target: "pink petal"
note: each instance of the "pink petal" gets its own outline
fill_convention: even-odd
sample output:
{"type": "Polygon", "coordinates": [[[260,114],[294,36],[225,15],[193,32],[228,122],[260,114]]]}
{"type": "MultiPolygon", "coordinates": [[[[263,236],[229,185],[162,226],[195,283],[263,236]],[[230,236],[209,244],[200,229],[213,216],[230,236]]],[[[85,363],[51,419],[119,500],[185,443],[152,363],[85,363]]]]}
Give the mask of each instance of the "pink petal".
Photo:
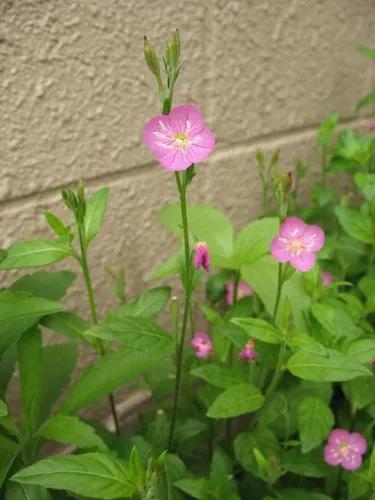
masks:
{"type": "Polygon", "coordinates": [[[344,469],[351,470],[355,470],[361,467],[362,463],[362,457],[360,454],[353,452],[349,452],[342,457],[341,464],[344,469]]]}
{"type": "Polygon", "coordinates": [[[192,143],[187,149],[187,153],[191,159],[191,163],[199,163],[206,159],[211,152],[214,148],[215,144],[215,137],[209,129],[203,128],[199,133],[195,135],[191,135],[190,139],[192,143]]]}
{"type": "Polygon", "coordinates": [[[189,104],[182,104],[174,107],[169,115],[171,122],[174,134],[179,133],[197,133],[201,131],[204,127],[203,122],[203,116],[201,112],[194,106],[189,104]]]}
{"type": "Polygon", "coordinates": [[[192,164],[191,159],[187,156],[185,151],[181,151],[174,149],[165,149],[163,150],[159,150],[155,152],[155,156],[161,165],[167,169],[173,171],[180,171],[185,170],[192,164]]]}
{"type": "Polygon", "coordinates": [[[297,270],[303,272],[309,271],[309,270],[313,268],[316,262],[316,254],[314,253],[304,252],[297,256],[292,256],[289,261],[292,266],[297,270]]]}
{"type": "Polygon", "coordinates": [[[340,464],[341,460],[341,456],[337,449],[335,445],[331,444],[329,444],[324,447],[324,460],[330,465],[331,465],[335,466],[340,464]]]}
{"type": "Polygon", "coordinates": [[[356,433],[351,433],[348,439],[348,442],[350,447],[353,451],[357,453],[362,454],[366,453],[368,448],[365,438],[360,434],[355,432],[356,433]]]}
{"type": "Polygon", "coordinates": [[[316,252],[322,249],[325,240],[325,236],[323,230],[319,226],[315,225],[308,225],[303,235],[303,241],[310,252],[311,251],[316,252]]]}
{"type": "Polygon", "coordinates": [[[170,125],[168,116],[164,115],[157,115],[148,121],[145,126],[143,130],[143,136],[145,144],[153,151],[161,149],[160,142],[163,142],[163,137],[167,137],[171,138],[173,134],[170,125]]]}
{"type": "Polygon", "coordinates": [[[339,428],[335,429],[329,434],[328,441],[329,444],[339,445],[345,443],[347,443],[349,438],[350,433],[346,430],[344,429],[339,428]]]}
{"type": "Polygon", "coordinates": [[[233,281],[229,281],[226,285],[226,290],[227,292],[226,297],[226,301],[228,305],[232,305],[233,304],[234,294],[234,286],[233,281]]]}
{"type": "Polygon", "coordinates": [[[288,218],[280,225],[279,235],[289,240],[292,240],[303,235],[306,229],[306,224],[298,217],[293,216],[288,218]]]}
{"type": "Polygon", "coordinates": [[[243,297],[246,296],[251,295],[255,292],[254,291],[250,285],[246,282],[242,280],[241,280],[239,284],[238,291],[239,296],[243,297]]]}
{"type": "Polygon", "coordinates": [[[277,236],[272,240],[271,245],[271,253],[274,258],[278,261],[282,263],[288,262],[292,255],[290,251],[288,251],[285,247],[285,239],[279,236],[277,236]]]}

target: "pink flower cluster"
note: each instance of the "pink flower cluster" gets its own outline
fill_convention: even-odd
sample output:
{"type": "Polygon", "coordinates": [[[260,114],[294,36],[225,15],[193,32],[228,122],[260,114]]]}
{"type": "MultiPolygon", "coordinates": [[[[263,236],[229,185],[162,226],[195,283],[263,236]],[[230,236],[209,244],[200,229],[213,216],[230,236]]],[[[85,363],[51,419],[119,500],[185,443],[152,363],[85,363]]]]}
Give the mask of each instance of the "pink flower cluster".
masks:
{"type": "Polygon", "coordinates": [[[213,349],[213,344],[209,336],[206,332],[201,331],[197,331],[191,342],[191,346],[195,351],[196,357],[201,359],[205,359],[212,355],[213,349]]]}
{"type": "Polygon", "coordinates": [[[244,348],[238,353],[238,358],[242,360],[250,361],[254,361],[258,358],[258,354],[254,349],[254,342],[250,339],[246,344],[244,348]]]}
{"type": "Polygon", "coordinates": [[[367,449],[367,444],[364,438],[361,434],[355,432],[351,433],[344,429],[333,429],[328,438],[328,442],[324,449],[324,460],[330,465],[337,466],[339,465],[345,469],[350,470],[357,470],[362,464],[362,455],[366,453],[367,449]]]}
{"type": "Polygon", "coordinates": [[[215,138],[211,131],[204,126],[203,117],[199,110],[195,107],[191,105],[180,105],[173,108],[169,115],[158,115],[151,119],[144,127],[143,135],[145,144],[151,149],[155,157],[163,167],[169,170],[176,171],[186,170],[190,165],[198,163],[206,159],[213,149],[215,144],[215,138]]]}
{"type": "Polygon", "coordinates": [[[281,263],[289,262],[296,270],[304,272],[308,271],[313,268],[316,262],[316,253],[321,250],[324,244],[324,231],[318,226],[305,224],[299,217],[289,217],[281,224],[279,234],[271,241],[271,252],[273,257],[281,263]]]}

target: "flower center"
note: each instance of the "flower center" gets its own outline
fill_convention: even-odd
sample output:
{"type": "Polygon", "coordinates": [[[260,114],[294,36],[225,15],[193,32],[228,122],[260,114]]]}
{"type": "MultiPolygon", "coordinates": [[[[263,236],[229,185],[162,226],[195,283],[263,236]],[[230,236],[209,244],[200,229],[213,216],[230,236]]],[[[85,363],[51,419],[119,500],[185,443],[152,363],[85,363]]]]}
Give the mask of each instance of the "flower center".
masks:
{"type": "Polygon", "coordinates": [[[177,150],[182,151],[186,151],[186,150],[189,146],[191,143],[189,139],[187,134],[183,133],[178,133],[173,136],[174,146],[177,150]]]}
{"type": "Polygon", "coordinates": [[[298,256],[299,255],[304,251],[306,250],[306,247],[303,241],[299,239],[297,239],[290,241],[288,244],[288,249],[294,256],[298,256]]]}

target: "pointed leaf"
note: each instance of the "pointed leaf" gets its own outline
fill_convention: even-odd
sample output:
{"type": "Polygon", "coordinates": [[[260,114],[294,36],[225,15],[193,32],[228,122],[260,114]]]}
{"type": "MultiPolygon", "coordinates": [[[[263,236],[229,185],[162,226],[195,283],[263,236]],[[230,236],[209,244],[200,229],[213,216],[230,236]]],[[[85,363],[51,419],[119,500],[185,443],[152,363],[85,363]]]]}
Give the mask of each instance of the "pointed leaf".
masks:
{"type": "Polygon", "coordinates": [[[67,490],[75,494],[103,500],[116,498],[131,497],[135,492],[134,484],[130,481],[128,470],[123,462],[108,454],[98,453],[88,453],[88,454],[60,456],[40,461],[18,472],[12,477],[13,481],[25,484],[33,484],[60,490],[67,490]]]}
{"type": "Polygon", "coordinates": [[[71,255],[71,253],[68,245],[60,241],[46,240],[35,240],[31,241],[16,242],[7,249],[7,256],[4,261],[0,264],[0,269],[12,269],[34,267],[47,265],[61,260],[71,255]]]}
{"type": "Polygon", "coordinates": [[[83,342],[87,342],[87,340],[84,336],[84,333],[88,330],[90,326],[85,320],[73,313],[69,312],[59,312],[54,314],[45,316],[41,319],[40,323],[45,327],[55,332],[74,340],[78,340],[83,342]]]}
{"type": "Polygon", "coordinates": [[[230,321],[245,331],[250,338],[256,338],[266,343],[277,344],[282,343],[283,339],[281,332],[277,329],[270,323],[261,319],[257,318],[235,318],[230,321]]]}
{"type": "Polygon", "coordinates": [[[207,412],[207,416],[211,418],[229,418],[252,412],[260,408],[264,401],[264,397],[255,386],[248,384],[239,384],[233,386],[222,393],[217,397],[207,412]]]}
{"type": "Polygon", "coordinates": [[[85,229],[86,241],[89,243],[96,235],[99,231],[101,227],[102,221],[104,217],[107,205],[107,201],[109,193],[109,188],[104,187],[92,195],[87,201],[86,207],[85,222],[85,229]]]}
{"type": "Polygon", "coordinates": [[[305,453],[320,445],[327,437],[334,423],[334,417],[332,412],[327,404],[319,398],[311,397],[307,397],[298,405],[297,412],[297,416],[300,438],[302,445],[302,452],[305,453]]]}
{"type": "Polygon", "coordinates": [[[75,274],[69,271],[63,271],[51,272],[43,270],[41,271],[37,271],[32,274],[28,274],[23,276],[11,285],[10,290],[14,292],[28,292],[37,297],[42,297],[51,300],[59,300],[64,297],[67,290],[76,278],[75,274]]]}

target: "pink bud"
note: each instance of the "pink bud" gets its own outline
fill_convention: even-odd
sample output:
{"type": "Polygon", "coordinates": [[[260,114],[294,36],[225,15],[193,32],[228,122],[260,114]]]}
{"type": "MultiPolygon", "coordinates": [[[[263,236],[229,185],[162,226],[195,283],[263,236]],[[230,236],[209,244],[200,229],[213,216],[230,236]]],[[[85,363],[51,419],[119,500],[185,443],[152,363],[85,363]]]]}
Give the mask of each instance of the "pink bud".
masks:
{"type": "Polygon", "coordinates": [[[375,132],[375,122],[371,122],[368,126],[368,130],[374,132],[375,132]]]}
{"type": "Polygon", "coordinates": [[[197,242],[195,246],[194,265],[195,269],[198,269],[202,268],[207,272],[209,271],[210,263],[210,257],[207,244],[204,242],[197,242]]]}
{"type": "Polygon", "coordinates": [[[323,285],[324,286],[329,286],[333,281],[333,276],[331,272],[322,270],[320,273],[323,285]]]}
{"type": "Polygon", "coordinates": [[[254,342],[250,339],[246,344],[244,348],[238,354],[239,359],[249,361],[254,361],[258,358],[258,354],[254,349],[254,342]]]}
{"type": "Polygon", "coordinates": [[[191,345],[195,351],[196,357],[201,359],[205,359],[212,355],[213,349],[213,344],[210,338],[206,332],[201,331],[197,331],[191,342],[191,345]]]}

